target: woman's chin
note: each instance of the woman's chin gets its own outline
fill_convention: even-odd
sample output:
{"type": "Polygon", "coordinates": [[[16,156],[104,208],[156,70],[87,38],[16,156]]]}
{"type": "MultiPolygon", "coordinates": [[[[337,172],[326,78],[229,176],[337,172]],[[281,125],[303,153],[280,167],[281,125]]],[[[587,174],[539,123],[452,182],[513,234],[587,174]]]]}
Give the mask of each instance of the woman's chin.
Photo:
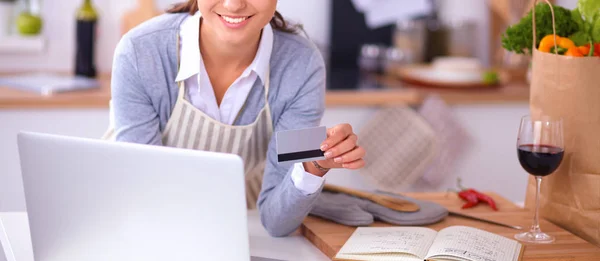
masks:
{"type": "Polygon", "coordinates": [[[223,32],[221,35],[220,39],[222,44],[225,44],[231,46],[247,45],[250,41],[248,36],[245,34],[240,33],[242,32],[223,32]]]}

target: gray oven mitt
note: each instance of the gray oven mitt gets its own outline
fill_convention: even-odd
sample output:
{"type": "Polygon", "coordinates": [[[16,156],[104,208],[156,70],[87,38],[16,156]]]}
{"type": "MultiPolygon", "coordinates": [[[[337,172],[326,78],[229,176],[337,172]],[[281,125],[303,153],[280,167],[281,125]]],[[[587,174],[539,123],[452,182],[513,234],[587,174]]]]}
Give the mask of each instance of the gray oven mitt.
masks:
{"type": "Polygon", "coordinates": [[[401,195],[386,193],[381,193],[383,194],[407,200],[420,205],[420,210],[415,212],[403,212],[397,211],[384,207],[369,200],[358,198],[347,194],[323,191],[319,196],[310,214],[316,216],[338,223],[349,226],[366,226],[378,220],[395,225],[411,226],[426,225],[438,222],[444,219],[448,214],[447,209],[440,205],[432,202],[417,200],[401,195]]]}

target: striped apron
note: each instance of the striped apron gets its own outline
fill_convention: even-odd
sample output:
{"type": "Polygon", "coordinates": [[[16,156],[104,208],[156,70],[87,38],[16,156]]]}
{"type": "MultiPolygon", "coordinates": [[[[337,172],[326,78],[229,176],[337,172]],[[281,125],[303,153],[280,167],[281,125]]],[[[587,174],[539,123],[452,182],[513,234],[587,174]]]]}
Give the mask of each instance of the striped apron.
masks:
{"type": "MultiPolygon", "coordinates": [[[[269,73],[267,73],[264,89],[265,105],[252,124],[238,126],[225,124],[211,118],[184,98],[186,91],[184,81],[179,82],[178,86],[179,90],[177,99],[171,115],[162,134],[162,142],[166,146],[189,149],[235,154],[240,156],[244,162],[247,207],[251,210],[255,208],[261,188],[269,141],[273,132],[271,113],[268,101],[269,79],[269,73]]],[[[115,140],[115,134],[113,126],[113,119],[111,119],[109,128],[102,138],[106,140],[115,140]]]]}
{"type": "MultiPolygon", "coordinates": [[[[184,81],[178,82],[178,96],[173,110],[162,135],[163,145],[173,147],[225,153],[236,154],[243,159],[244,165],[246,190],[245,191],[248,210],[256,208],[259,193],[261,189],[269,142],[273,132],[272,118],[268,100],[268,95],[270,80],[270,71],[267,71],[264,87],[265,104],[253,123],[246,125],[228,125],[215,120],[197,108],[185,99],[186,88],[184,81]]],[[[108,130],[101,139],[114,140],[115,136],[113,119],[111,114],[108,130]]],[[[179,49],[180,36],[177,36],[177,43],[178,65],[180,60],[179,49]]],[[[240,114],[239,111],[236,120],[240,114]]]]}
{"type": "Polygon", "coordinates": [[[268,147],[273,131],[270,108],[268,103],[269,77],[268,72],[265,83],[265,105],[252,124],[239,126],[223,124],[207,115],[184,98],[185,90],[185,85],[183,81],[179,82],[179,91],[177,100],[162,136],[163,144],[167,146],[190,149],[236,154],[243,158],[246,181],[246,197],[248,209],[256,208],[256,204],[261,187],[268,147]]]}

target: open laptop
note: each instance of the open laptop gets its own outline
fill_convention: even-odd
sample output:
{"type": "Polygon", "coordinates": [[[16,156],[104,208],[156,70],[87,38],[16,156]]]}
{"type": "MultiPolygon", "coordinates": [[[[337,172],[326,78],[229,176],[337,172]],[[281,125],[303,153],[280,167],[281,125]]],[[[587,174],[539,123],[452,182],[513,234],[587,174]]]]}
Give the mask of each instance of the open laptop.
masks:
{"type": "Polygon", "coordinates": [[[243,166],[242,159],[236,155],[119,142],[115,142],[28,132],[18,134],[18,146],[35,261],[52,261],[75,260],[79,261],[182,260],[250,260],[243,166]]]}
{"type": "Polygon", "coordinates": [[[2,220],[0,218],[0,261],[8,261],[7,253],[11,250],[8,249],[6,251],[5,248],[8,248],[8,239],[6,235],[5,229],[4,229],[2,220]]]}

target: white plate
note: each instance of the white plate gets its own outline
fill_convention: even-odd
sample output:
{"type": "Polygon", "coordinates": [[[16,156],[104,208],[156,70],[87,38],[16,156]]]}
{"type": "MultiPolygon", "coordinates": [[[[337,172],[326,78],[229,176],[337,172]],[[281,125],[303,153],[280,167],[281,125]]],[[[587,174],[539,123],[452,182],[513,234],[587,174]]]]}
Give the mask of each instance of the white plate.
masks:
{"type": "Polygon", "coordinates": [[[395,73],[401,80],[411,84],[426,86],[439,87],[462,88],[488,88],[498,85],[486,83],[484,77],[486,71],[482,69],[466,69],[462,70],[440,69],[435,68],[429,65],[413,65],[396,68],[395,73]]]}

